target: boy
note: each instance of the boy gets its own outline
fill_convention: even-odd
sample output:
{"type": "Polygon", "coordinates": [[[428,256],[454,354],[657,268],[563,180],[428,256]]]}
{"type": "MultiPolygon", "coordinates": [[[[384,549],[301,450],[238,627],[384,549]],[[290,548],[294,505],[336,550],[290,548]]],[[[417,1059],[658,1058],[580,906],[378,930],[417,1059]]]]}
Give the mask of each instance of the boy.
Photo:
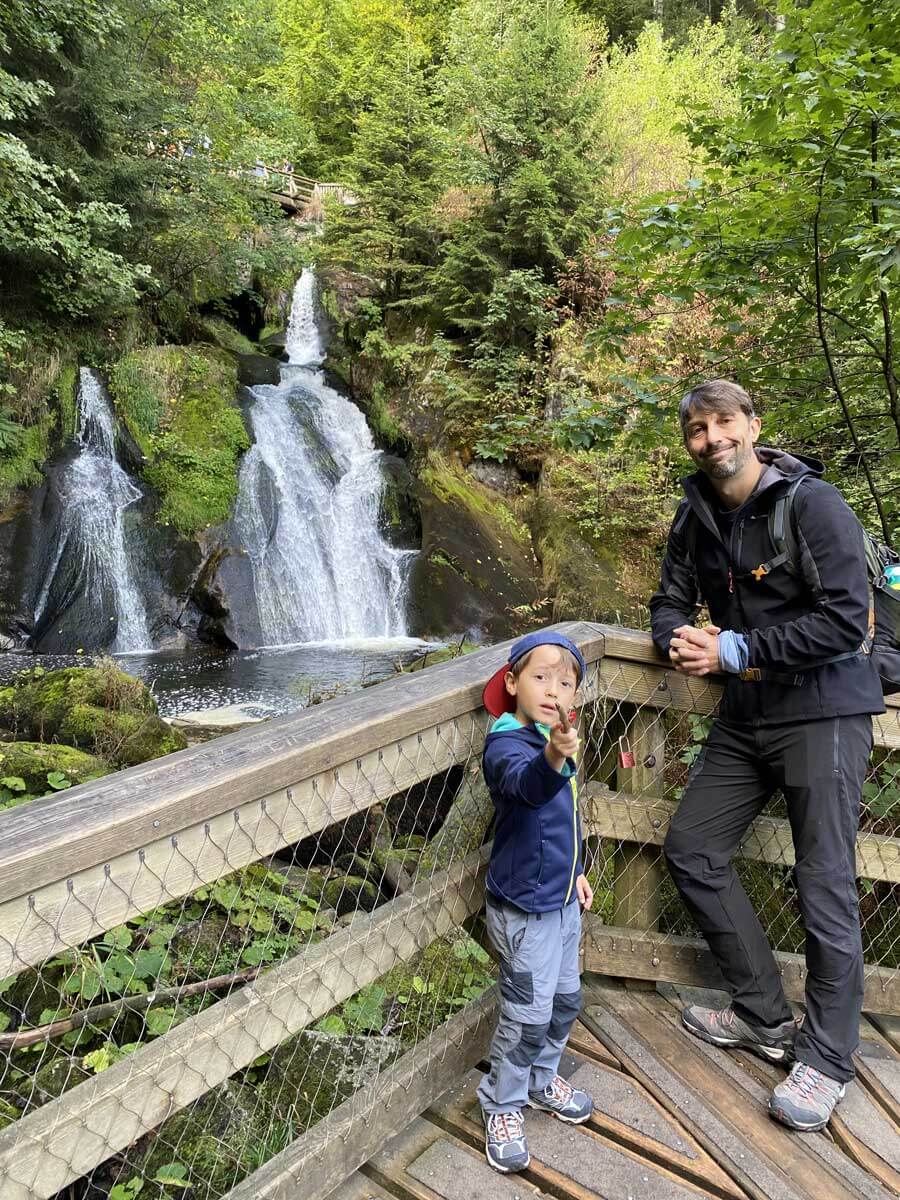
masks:
{"type": "Polygon", "coordinates": [[[570,710],[586,668],[579,648],[560,634],[546,630],[528,635],[513,645],[509,662],[492,677],[483,692],[484,706],[496,719],[486,741],[482,767],[496,810],[496,828],[486,886],[486,924],[500,958],[500,1014],[490,1053],[490,1069],[477,1088],[486,1127],[486,1157],[492,1168],[505,1173],[524,1170],[530,1162],[521,1110],[527,1105],[542,1109],[569,1123],[584,1123],[592,1112],[592,1099],[556,1074],[570,1029],[580,1010],[579,944],[581,923],[579,903],[589,910],[594,895],[581,866],[581,834],[575,778],[578,736],[564,716],[570,710]]]}

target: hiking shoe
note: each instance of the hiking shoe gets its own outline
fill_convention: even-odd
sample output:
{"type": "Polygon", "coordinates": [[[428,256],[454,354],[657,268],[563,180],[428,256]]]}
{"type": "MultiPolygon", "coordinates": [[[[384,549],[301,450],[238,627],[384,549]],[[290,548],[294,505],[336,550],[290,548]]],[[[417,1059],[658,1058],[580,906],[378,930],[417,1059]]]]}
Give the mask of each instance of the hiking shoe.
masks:
{"type": "Polygon", "coordinates": [[[557,1074],[541,1092],[529,1092],[528,1103],[530,1107],[551,1113],[562,1121],[575,1124],[583,1123],[590,1117],[593,1107],[592,1099],[586,1092],[575,1089],[557,1074]]]}
{"type": "Polygon", "coordinates": [[[772,1027],[752,1025],[737,1015],[731,1007],[719,1010],[693,1005],[684,1009],[682,1013],[682,1023],[690,1033],[711,1044],[726,1048],[745,1048],[772,1062],[792,1061],[797,1028],[796,1022],[792,1019],[772,1027]]]}
{"type": "Polygon", "coordinates": [[[520,1172],[529,1166],[530,1160],[522,1114],[518,1109],[507,1112],[489,1114],[483,1111],[486,1130],[486,1156],[488,1164],[497,1171],[504,1173],[520,1172]]]}
{"type": "Polygon", "coordinates": [[[796,1062],[786,1080],[775,1087],[769,1102],[769,1111],[774,1118],[794,1129],[808,1131],[820,1130],[825,1127],[836,1105],[846,1095],[846,1085],[829,1077],[817,1069],[805,1063],[796,1062]]]}

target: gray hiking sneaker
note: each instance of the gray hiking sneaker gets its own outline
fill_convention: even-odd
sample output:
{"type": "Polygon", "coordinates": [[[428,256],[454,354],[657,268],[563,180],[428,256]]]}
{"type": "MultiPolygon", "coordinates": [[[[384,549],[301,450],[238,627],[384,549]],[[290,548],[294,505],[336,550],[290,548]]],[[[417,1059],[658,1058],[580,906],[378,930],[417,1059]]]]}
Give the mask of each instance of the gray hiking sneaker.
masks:
{"type": "Polygon", "coordinates": [[[814,1131],[824,1128],[831,1116],[836,1105],[846,1095],[846,1085],[829,1077],[817,1069],[805,1063],[796,1062],[786,1080],[775,1087],[769,1103],[770,1114],[777,1120],[794,1129],[806,1131],[814,1131]]]}
{"type": "Polygon", "coordinates": [[[796,1022],[792,1019],[774,1027],[754,1026],[737,1015],[731,1007],[719,1010],[693,1005],[682,1010],[682,1021],[685,1028],[694,1035],[714,1045],[726,1048],[745,1048],[772,1062],[792,1061],[797,1028],[796,1022]]]}
{"type": "Polygon", "coordinates": [[[521,1171],[528,1167],[530,1160],[522,1114],[518,1109],[509,1112],[492,1114],[483,1112],[486,1130],[486,1156],[488,1164],[496,1170],[503,1173],[509,1173],[521,1171]]]}
{"type": "Polygon", "coordinates": [[[541,1092],[529,1092],[528,1106],[553,1114],[561,1121],[576,1124],[584,1123],[590,1116],[593,1108],[593,1101],[587,1093],[574,1088],[558,1074],[541,1092]]]}

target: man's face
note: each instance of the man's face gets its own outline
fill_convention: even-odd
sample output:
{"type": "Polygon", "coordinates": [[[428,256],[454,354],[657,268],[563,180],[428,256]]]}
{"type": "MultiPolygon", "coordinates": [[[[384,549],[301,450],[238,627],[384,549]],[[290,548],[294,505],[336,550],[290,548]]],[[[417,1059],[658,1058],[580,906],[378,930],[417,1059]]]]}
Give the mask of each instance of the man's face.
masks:
{"type": "Polygon", "coordinates": [[[758,417],[749,418],[743,411],[723,412],[692,410],[685,427],[685,445],[692,459],[703,472],[712,479],[724,480],[735,477],[754,457],[754,445],[758,438],[760,430],[760,421],[758,417]]]}
{"type": "Polygon", "coordinates": [[[517,677],[509,671],[505,678],[507,691],[516,698],[517,706],[516,717],[523,722],[539,722],[552,726],[558,721],[557,702],[568,712],[574,699],[578,684],[577,675],[571,664],[570,655],[557,645],[537,646],[531,654],[524,668],[517,677]]]}

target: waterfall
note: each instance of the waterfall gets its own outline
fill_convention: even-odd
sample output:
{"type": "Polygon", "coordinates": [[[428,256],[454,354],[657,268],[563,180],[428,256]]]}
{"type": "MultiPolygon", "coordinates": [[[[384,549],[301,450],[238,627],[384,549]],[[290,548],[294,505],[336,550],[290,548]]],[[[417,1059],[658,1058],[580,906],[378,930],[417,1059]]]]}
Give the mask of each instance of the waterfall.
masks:
{"type": "Polygon", "coordinates": [[[379,511],[384,482],[377,448],[361,411],[328,384],[319,366],[325,354],[316,322],[314,272],[305,268],[295,288],[286,341],[288,359],[279,384],[253,387],[250,417],[255,441],[242,463],[234,524],[252,565],[260,628],[264,645],[405,635],[405,565],[411,553],[391,548],[379,530],[379,511]]]}
{"type": "Polygon", "coordinates": [[[115,457],[115,424],[111,401],[98,374],[87,368],[80,369],[78,395],[77,455],[61,471],[56,482],[59,505],[57,538],[35,607],[35,629],[57,621],[61,613],[76,602],[88,604],[97,613],[107,609],[116,634],[109,647],[114,653],[152,649],[144,603],[137,588],[125,544],[124,511],[142,495],[115,457]]]}

